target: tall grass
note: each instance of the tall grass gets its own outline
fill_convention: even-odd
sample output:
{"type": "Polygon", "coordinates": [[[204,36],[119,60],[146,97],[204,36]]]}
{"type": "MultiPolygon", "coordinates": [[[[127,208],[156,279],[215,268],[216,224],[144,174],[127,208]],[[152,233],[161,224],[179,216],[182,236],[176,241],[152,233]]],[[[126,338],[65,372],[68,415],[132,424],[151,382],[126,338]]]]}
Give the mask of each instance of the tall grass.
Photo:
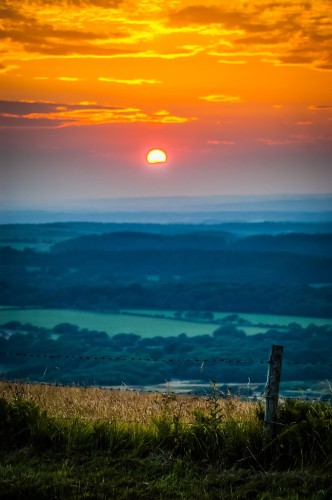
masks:
{"type": "Polygon", "coordinates": [[[218,392],[216,388],[211,387],[211,392],[204,397],[196,397],[184,395],[176,395],[168,392],[160,393],[149,393],[95,388],[71,387],[37,384],[26,384],[0,381],[0,394],[8,401],[12,401],[18,398],[37,403],[42,410],[46,410],[49,416],[65,418],[72,418],[76,417],[87,420],[97,420],[118,421],[132,423],[150,424],[151,419],[163,416],[171,419],[176,417],[185,423],[193,422],[196,413],[210,413],[211,401],[215,401],[225,419],[234,418],[240,421],[254,420],[256,416],[256,404],[229,397],[225,399],[218,398],[218,392]]]}
{"type": "Polygon", "coordinates": [[[105,452],[113,457],[144,457],[155,454],[161,455],[166,454],[200,463],[218,464],[223,467],[233,467],[250,468],[262,471],[314,466],[328,470],[332,463],[332,407],[327,404],[289,401],[280,406],[278,418],[280,425],[279,434],[273,442],[266,442],[263,431],[262,408],[259,404],[245,403],[232,399],[221,400],[214,387],[210,396],[205,398],[182,397],[171,394],[152,395],[90,389],[41,386],[27,386],[18,384],[2,383],[0,403],[0,437],[2,445],[9,450],[27,447],[40,452],[51,451],[74,455],[90,455],[105,452]]]}

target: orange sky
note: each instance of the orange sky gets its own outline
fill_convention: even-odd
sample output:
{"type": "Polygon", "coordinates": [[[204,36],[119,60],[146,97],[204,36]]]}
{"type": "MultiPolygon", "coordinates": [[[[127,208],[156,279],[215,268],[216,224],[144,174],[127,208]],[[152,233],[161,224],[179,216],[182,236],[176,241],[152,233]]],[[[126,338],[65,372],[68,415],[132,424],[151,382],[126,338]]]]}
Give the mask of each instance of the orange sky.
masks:
{"type": "Polygon", "coordinates": [[[332,20],[330,0],[302,1],[225,1],[200,2],[193,0],[156,1],[94,0],[4,0],[0,7],[2,48],[0,65],[2,146],[3,164],[0,196],[3,201],[38,201],[124,196],[188,194],[226,194],[304,192],[332,192],[332,20]],[[161,147],[168,152],[168,168],[152,172],[145,162],[146,151],[153,147],[161,147]]]}

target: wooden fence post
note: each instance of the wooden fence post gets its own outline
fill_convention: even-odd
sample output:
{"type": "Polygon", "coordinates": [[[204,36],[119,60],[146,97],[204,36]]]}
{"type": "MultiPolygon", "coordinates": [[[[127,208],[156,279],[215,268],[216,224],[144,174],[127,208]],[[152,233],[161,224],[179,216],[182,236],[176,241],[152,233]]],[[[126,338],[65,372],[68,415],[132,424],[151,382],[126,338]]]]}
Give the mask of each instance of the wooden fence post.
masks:
{"type": "Polygon", "coordinates": [[[265,435],[267,440],[271,440],[276,436],[277,430],[277,421],[276,423],[277,416],[278,398],[280,381],[282,362],[283,346],[276,345],[272,345],[269,361],[267,380],[265,388],[266,401],[264,421],[265,427],[265,435]]]}

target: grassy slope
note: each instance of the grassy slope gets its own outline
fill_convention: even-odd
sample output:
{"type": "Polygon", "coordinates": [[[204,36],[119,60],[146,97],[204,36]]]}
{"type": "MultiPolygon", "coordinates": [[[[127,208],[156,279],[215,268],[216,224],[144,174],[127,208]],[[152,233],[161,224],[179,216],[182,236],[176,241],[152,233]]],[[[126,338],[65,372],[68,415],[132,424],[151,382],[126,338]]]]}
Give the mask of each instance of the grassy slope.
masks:
{"type": "Polygon", "coordinates": [[[165,499],[265,499],[319,500],[331,498],[331,407],[298,402],[281,411],[279,419],[284,421],[280,441],[266,452],[262,449],[261,428],[254,405],[233,400],[202,398],[197,408],[197,398],[182,398],[168,397],[164,395],[144,395],[140,401],[135,394],[109,393],[95,389],[65,388],[8,384],[2,382],[0,388],[2,396],[0,416],[0,438],[6,446],[5,451],[0,451],[0,498],[5,499],[55,498],[62,499],[126,499],[130,498],[165,499]],[[194,416],[196,411],[195,426],[181,425],[188,415],[194,416]],[[128,419],[142,422],[142,413],[149,416],[147,424],[122,423],[128,419]],[[119,423],[110,423],[116,417],[119,423]]]}

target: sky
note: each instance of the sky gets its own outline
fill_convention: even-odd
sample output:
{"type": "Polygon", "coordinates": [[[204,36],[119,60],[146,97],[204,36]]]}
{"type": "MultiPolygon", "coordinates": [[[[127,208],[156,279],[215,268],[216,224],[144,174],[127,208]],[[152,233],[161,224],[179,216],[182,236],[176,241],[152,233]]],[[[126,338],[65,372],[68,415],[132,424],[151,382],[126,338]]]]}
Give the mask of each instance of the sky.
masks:
{"type": "Polygon", "coordinates": [[[293,1],[229,0],[204,1],[198,0],[2,0],[0,8],[1,43],[0,70],[1,100],[0,104],[1,166],[0,201],[4,208],[59,206],[67,201],[148,196],[156,197],[175,196],[242,195],[332,192],[332,13],[330,0],[293,1]],[[162,148],[167,154],[167,164],[148,165],[146,155],[151,148],[162,148]]]}

